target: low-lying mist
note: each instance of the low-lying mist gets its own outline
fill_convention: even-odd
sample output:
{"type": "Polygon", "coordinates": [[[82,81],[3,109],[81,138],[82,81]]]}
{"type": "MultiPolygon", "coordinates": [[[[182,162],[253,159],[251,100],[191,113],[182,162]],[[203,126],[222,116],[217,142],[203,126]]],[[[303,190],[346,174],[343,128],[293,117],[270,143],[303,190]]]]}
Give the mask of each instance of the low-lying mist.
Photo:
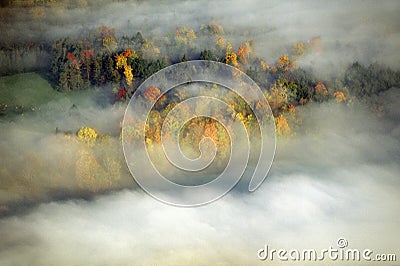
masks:
{"type": "MultiPolygon", "coordinates": [[[[0,9],[2,13],[0,28],[3,35],[2,41],[3,45],[21,42],[53,42],[58,39],[68,37],[77,38],[91,29],[104,25],[115,28],[119,36],[125,35],[131,36],[139,32],[150,38],[159,38],[169,33],[174,33],[176,27],[184,26],[197,30],[204,24],[214,21],[223,26],[226,38],[235,45],[246,39],[255,39],[257,55],[272,63],[281,55],[291,50],[293,44],[300,41],[308,42],[318,37],[321,54],[311,54],[300,62],[301,66],[311,68],[322,77],[340,74],[342,68],[348,64],[357,61],[366,65],[377,62],[398,70],[399,54],[397,45],[400,41],[398,13],[399,5],[397,1],[385,1],[377,5],[375,1],[339,1],[318,3],[314,1],[270,1],[252,0],[245,3],[241,1],[161,1],[151,0],[149,1],[78,1],[75,8],[70,8],[61,6],[43,7],[43,11],[38,14],[31,10],[21,9],[17,7],[0,9]]],[[[201,49],[208,49],[207,41],[201,49]]]]}
{"type": "MultiPolygon", "coordinates": [[[[12,206],[17,207],[25,204],[29,205],[38,201],[47,201],[56,198],[64,198],[72,196],[87,196],[89,191],[96,192],[111,189],[120,189],[124,187],[132,187],[134,181],[129,175],[123,156],[120,139],[120,126],[126,106],[120,104],[100,106],[97,101],[99,97],[103,97],[101,92],[88,91],[66,95],[58,94],[52,99],[44,103],[35,105],[31,110],[27,110],[21,114],[8,113],[1,118],[0,123],[1,140],[0,145],[0,155],[2,159],[0,163],[2,181],[0,187],[0,213],[5,214],[14,210],[12,206]],[[96,147],[92,148],[87,142],[78,139],[76,134],[80,129],[87,127],[95,128],[102,139],[96,147]],[[91,187],[91,185],[99,183],[89,179],[91,168],[105,171],[104,175],[97,173],[92,175],[105,177],[107,184],[91,187]]],[[[27,90],[28,97],[34,98],[35,90],[27,90]]],[[[104,90],[102,87],[96,90],[104,90]]]]}
{"type": "MultiPolygon", "coordinates": [[[[0,264],[58,265],[83,264],[252,264],[262,263],[257,259],[257,250],[267,244],[272,248],[311,248],[318,249],[336,247],[336,240],[340,237],[347,238],[350,248],[371,249],[376,253],[397,253],[399,244],[400,168],[398,164],[400,152],[398,114],[399,89],[393,88],[374,100],[374,104],[386,103],[379,113],[371,111],[371,104],[355,101],[351,104],[341,104],[330,102],[319,104],[315,103],[296,108],[296,116],[303,121],[304,127],[289,139],[279,140],[274,163],[267,179],[256,192],[250,193],[234,190],[221,199],[211,204],[196,208],[181,208],[169,206],[159,202],[138,189],[121,191],[97,197],[92,201],[78,200],[59,201],[39,205],[27,213],[3,218],[0,222],[0,232],[2,240],[0,246],[0,264]]],[[[38,144],[22,136],[22,131],[12,130],[15,140],[21,139],[22,148],[38,144]]],[[[46,148],[42,140],[41,149],[46,148]]],[[[70,146],[64,148],[74,149],[70,146]]]]}

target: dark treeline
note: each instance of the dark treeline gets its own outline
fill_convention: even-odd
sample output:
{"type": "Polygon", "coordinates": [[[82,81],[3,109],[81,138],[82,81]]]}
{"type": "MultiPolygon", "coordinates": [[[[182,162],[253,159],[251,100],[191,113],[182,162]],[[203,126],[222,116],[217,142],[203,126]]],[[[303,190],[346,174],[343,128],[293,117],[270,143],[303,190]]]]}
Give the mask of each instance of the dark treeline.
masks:
{"type": "Polygon", "coordinates": [[[60,5],[69,8],[74,8],[85,7],[107,3],[114,2],[124,2],[127,0],[109,0],[105,1],[103,0],[99,1],[93,0],[0,0],[0,7],[53,7],[57,5],[60,5]]]}
{"type": "Polygon", "coordinates": [[[148,45],[139,32],[132,38],[124,37],[117,41],[114,34],[114,30],[106,27],[101,27],[92,36],[85,40],[77,40],[65,39],[57,41],[53,46],[53,60],[51,70],[53,81],[58,90],[65,91],[78,90],[88,88],[93,85],[102,85],[110,82],[117,83],[125,87],[133,87],[133,75],[136,83],[170,64],[165,57],[153,60],[145,56],[145,50],[148,45]],[[116,62],[118,57],[125,62],[116,62]],[[130,78],[128,72],[133,73],[130,78]]]}
{"type": "Polygon", "coordinates": [[[48,71],[50,65],[52,60],[52,51],[51,46],[45,44],[41,44],[30,43],[26,44],[16,44],[10,47],[4,47],[0,48],[0,74],[1,76],[27,72],[44,72],[48,71]]]}

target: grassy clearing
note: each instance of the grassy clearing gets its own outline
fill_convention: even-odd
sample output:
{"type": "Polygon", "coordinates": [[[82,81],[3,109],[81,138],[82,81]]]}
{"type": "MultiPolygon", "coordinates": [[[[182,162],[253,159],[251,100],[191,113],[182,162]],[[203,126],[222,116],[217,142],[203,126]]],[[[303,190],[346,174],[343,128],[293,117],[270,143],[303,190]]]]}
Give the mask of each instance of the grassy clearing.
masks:
{"type": "Polygon", "coordinates": [[[96,88],[88,90],[76,91],[68,93],[56,91],[47,80],[37,73],[33,72],[30,73],[26,73],[0,77],[0,115],[15,114],[22,114],[22,113],[42,110],[58,112],[69,110],[73,105],[83,107],[98,106],[107,103],[113,96],[110,90],[103,88],[96,88]]]}
{"type": "Polygon", "coordinates": [[[23,73],[25,74],[20,74],[9,76],[0,77],[0,104],[6,105],[10,108],[17,106],[33,106],[40,105],[52,99],[56,98],[58,93],[53,89],[48,81],[36,73],[23,73]]]}

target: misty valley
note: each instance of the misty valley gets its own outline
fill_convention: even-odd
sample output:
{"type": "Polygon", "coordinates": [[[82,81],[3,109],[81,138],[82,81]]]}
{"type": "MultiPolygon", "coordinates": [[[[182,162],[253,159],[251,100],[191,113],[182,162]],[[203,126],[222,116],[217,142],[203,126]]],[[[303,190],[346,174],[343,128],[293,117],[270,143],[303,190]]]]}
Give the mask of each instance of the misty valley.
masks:
{"type": "Polygon", "coordinates": [[[325,3],[313,1],[250,1],[249,5],[238,1],[150,1],[74,0],[15,1],[1,1],[0,81],[0,265],[171,265],[197,265],[266,264],[257,258],[257,249],[268,244],[285,248],[316,248],[336,245],[337,237],[346,237],[351,247],[371,248],[378,253],[399,253],[400,167],[400,72],[398,46],[400,42],[399,3],[391,0],[381,4],[372,1],[325,3]],[[131,166],[147,174],[154,165],[166,179],[184,186],[201,186],[213,181],[229,165],[240,165],[231,157],[236,148],[244,159],[247,140],[250,148],[248,164],[241,179],[230,192],[215,201],[200,207],[182,208],[165,204],[150,196],[132,176],[131,166]],[[204,75],[224,75],[245,87],[243,95],[217,82],[183,82],[163,93],[168,83],[168,69],[179,64],[183,67],[177,79],[190,80],[200,72],[204,75]],[[179,169],[164,152],[169,141],[177,143],[188,162],[215,153],[211,163],[198,172],[179,169]],[[258,164],[268,165],[268,161],[258,161],[257,155],[265,145],[275,146],[273,160],[266,179],[256,191],[248,192],[249,181],[258,164]],[[185,69],[185,62],[200,61],[227,64],[228,71],[223,73],[215,66],[206,70],[194,67],[185,69]],[[253,88],[244,82],[249,79],[256,84],[268,106],[260,98],[249,102],[253,88]],[[205,99],[216,98],[226,104],[189,101],[199,95],[205,99]],[[152,106],[146,117],[130,113],[129,104],[141,111],[152,106]],[[239,123],[246,132],[246,139],[231,134],[239,123]],[[165,70],[167,74],[156,80],[160,86],[142,87],[165,70]],[[262,131],[266,122],[274,124],[274,133],[262,131]],[[217,115],[212,117],[194,115],[209,112],[217,115]]]}

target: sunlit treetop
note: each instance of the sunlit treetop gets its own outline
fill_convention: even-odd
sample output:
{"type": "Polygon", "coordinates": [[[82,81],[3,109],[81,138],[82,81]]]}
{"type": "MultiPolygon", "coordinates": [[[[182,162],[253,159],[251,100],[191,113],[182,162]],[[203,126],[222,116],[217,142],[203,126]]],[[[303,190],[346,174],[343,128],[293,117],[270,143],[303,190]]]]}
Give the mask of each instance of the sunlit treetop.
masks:
{"type": "Polygon", "coordinates": [[[346,97],[342,91],[336,91],[335,93],[334,91],[334,96],[337,102],[342,102],[346,101],[346,97]]]}

